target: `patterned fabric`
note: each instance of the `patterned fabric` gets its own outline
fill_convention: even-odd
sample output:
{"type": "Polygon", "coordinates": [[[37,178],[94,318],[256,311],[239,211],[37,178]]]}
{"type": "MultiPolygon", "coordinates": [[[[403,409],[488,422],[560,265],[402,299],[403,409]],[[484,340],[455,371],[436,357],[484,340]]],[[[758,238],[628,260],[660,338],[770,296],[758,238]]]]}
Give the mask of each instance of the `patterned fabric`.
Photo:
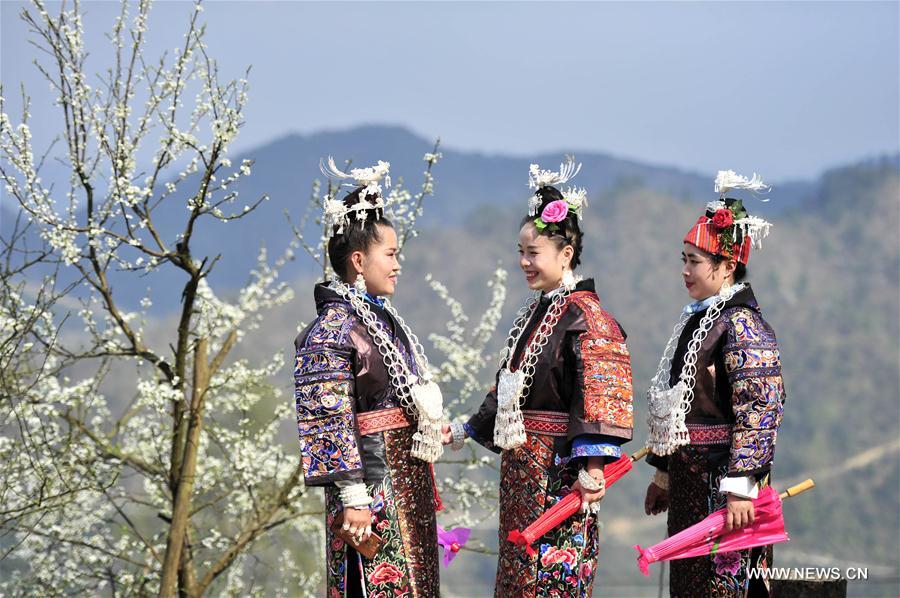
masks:
{"type": "MultiPolygon", "coordinates": [[[[393,486],[398,525],[403,546],[404,563],[408,573],[411,586],[409,596],[428,598],[439,595],[439,579],[437,541],[437,526],[435,512],[435,491],[432,464],[411,457],[410,452],[415,431],[414,426],[384,432],[386,451],[393,486]]],[[[370,592],[369,596],[374,598],[380,594],[370,592]]]]}
{"type": "Polygon", "coordinates": [[[384,431],[406,427],[412,425],[410,420],[402,408],[393,408],[367,412],[357,416],[357,422],[360,435],[366,435],[384,431]]]}
{"type": "Polygon", "coordinates": [[[618,459],[622,454],[621,447],[612,443],[598,442],[595,439],[595,435],[583,435],[576,438],[573,442],[570,457],[589,457],[594,456],[607,457],[611,460],[618,459]]]}
{"type": "Polygon", "coordinates": [[[342,598],[355,587],[348,578],[348,574],[364,578],[366,595],[372,598],[383,598],[399,596],[423,597],[427,598],[439,595],[436,523],[433,502],[421,498],[432,494],[432,478],[427,463],[409,457],[413,428],[407,428],[384,433],[390,459],[390,472],[381,483],[368,486],[370,494],[374,499],[371,508],[374,518],[372,530],[382,538],[383,545],[371,561],[362,557],[331,532],[331,525],[342,509],[338,490],[333,487],[326,488],[326,531],[327,597],[342,598]]]}
{"type": "Polygon", "coordinates": [[[752,243],[750,236],[744,236],[740,243],[734,243],[732,248],[720,247],[719,238],[719,229],[715,227],[710,217],[703,215],[695,223],[683,240],[709,253],[732,257],[736,260],[746,265],[748,263],[752,243]]]}
{"type": "Polygon", "coordinates": [[[704,424],[686,423],[690,439],[690,444],[695,445],[730,445],[732,436],[732,426],[729,424],[722,424],[708,425],[704,424]]]}
{"type": "Polygon", "coordinates": [[[501,468],[499,554],[495,591],[496,598],[551,596],[556,597],[591,597],[597,563],[598,545],[598,530],[595,516],[577,513],[537,541],[538,554],[532,557],[506,539],[511,530],[525,528],[567,494],[577,475],[574,469],[556,466],[559,455],[555,452],[554,436],[528,433],[524,445],[516,449],[503,452],[501,468]]]}
{"type": "Polygon", "coordinates": [[[567,434],[569,417],[568,413],[548,411],[530,410],[523,410],[523,415],[525,430],[535,434],[544,434],[552,436],[566,436],[567,434]]]}
{"type": "Polygon", "coordinates": [[[728,475],[743,475],[758,472],[769,466],[773,458],[777,432],[782,419],[785,393],[781,372],[780,356],[774,333],[757,310],[739,306],[722,313],[728,320],[727,336],[724,351],[724,361],[729,381],[733,389],[732,404],[735,419],[731,442],[731,452],[728,475]]]}
{"type": "Polygon", "coordinates": [[[308,486],[337,479],[362,479],[362,460],[357,441],[354,411],[352,397],[354,393],[353,352],[345,343],[351,320],[346,308],[339,305],[332,305],[323,311],[310,330],[305,345],[297,349],[294,374],[296,413],[304,476],[308,486]]]}
{"type": "MultiPolygon", "coordinates": [[[[674,598],[735,598],[768,596],[768,588],[765,581],[749,580],[748,569],[752,567],[772,567],[772,546],[767,546],[749,550],[721,553],[716,555],[670,561],[670,595],[674,598]]],[[[725,507],[726,497],[718,491],[720,481],[727,473],[727,465],[710,469],[709,460],[713,447],[689,445],[681,448],[669,458],[669,477],[670,507],[668,515],[668,532],[671,536],[696,523],[714,511],[725,507]]]]}
{"type": "Polygon", "coordinates": [[[589,330],[580,336],[581,352],[584,363],[584,420],[590,422],[601,422],[624,428],[633,427],[632,376],[629,352],[618,324],[600,305],[595,295],[591,293],[573,293],[568,300],[579,306],[585,314],[589,330]]]}

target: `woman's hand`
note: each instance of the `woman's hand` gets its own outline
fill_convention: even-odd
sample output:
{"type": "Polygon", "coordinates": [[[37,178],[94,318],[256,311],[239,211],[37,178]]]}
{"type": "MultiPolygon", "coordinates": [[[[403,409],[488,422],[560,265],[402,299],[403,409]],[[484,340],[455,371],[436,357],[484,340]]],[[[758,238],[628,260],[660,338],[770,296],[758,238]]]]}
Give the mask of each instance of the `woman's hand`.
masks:
{"type": "Polygon", "coordinates": [[[752,500],[734,495],[729,494],[727,497],[727,513],[726,530],[730,531],[744,527],[751,524],[755,521],[755,512],[752,500]]]}
{"type": "Polygon", "coordinates": [[[357,542],[361,542],[368,538],[372,531],[371,527],[372,523],[372,515],[369,508],[357,508],[347,507],[343,509],[343,519],[342,528],[347,531],[356,538],[357,542]]]}
{"type": "Polygon", "coordinates": [[[449,424],[443,424],[441,430],[441,441],[444,446],[451,444],[453,440],[449,424]]]}
{"type": "Polygon", "coordinates": [[[580,482],[576,481],[571,488],[572,491],[576,491],[580,493],[582,498],[582,511],[586,511],[590,505],[599,501],[605,496],[605,488],[595,491],[589,491],[583,488],[580,482]]]}
{"type": "Polygon", "coordinates": [[[587,511],[591,505],[600,501],[605,495],[605,487],[603,469],[604,459],[601,457],[589,457],[585,469],[587,473],[595,482],[602,487],[598,490],[588,490],[584,488],[581,482],[576,480],[572,487],[572,491],[577,491],[581,494],[582,500],[582,511],[587,511]]]}
{"type": "Polygon", "coordinates": [[[669,494],[668,490],[664,489],[654,483],[650,483],[647,489],[645,500],[645,513],[648,515],[655,515],[667,511],[669,506],[669,494]]]}

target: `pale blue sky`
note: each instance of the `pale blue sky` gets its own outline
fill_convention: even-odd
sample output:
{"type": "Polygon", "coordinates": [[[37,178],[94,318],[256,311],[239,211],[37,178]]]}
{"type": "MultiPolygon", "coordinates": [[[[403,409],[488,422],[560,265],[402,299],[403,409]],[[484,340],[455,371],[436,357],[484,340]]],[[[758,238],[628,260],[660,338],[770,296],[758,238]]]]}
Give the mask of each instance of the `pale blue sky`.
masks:
{"type": "MultiPolygon", "coordinates": [[[[768,179],[811,178],[827,168],[881,153],[900,151],[900,13],[897,2],[737,2],[411,3],[209,2],[203,14],[209,25],[208,46],[224,71],[234,76],[252,64],[250,106],[236,149],[246,149],[289,132],[310,132],[368,123],[401,124],[427,137],[441,136],[447,146],[496,153],[593,150],[709,174],[720,168],[762,172],[768,179]]],[[[0,5],[2,25],[2,81],[8,98],[23,80],[35,96],[35,121],[39,137],[46,119],[47,86],[37,80],[23,26],[15,16],[22,3],[5,0],[0,5]]],[[[191,6],[185,2],[157,2],[150,24],[151,49],[178,46],[191,6]]],[[[93,64],[98,66],[109,47],[98,34],[109,27],[116,10],[115,3],[86,2],[93,64]]]]}

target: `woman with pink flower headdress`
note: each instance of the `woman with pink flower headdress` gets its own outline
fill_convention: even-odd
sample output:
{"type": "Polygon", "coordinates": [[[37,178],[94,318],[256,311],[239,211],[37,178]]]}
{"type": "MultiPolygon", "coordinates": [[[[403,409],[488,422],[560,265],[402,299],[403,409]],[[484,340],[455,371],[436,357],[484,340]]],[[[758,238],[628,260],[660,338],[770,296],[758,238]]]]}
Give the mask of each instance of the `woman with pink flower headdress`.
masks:
{"type": "MultiPolygon", "coordinates": [[[[774,332],[763,317],[749,283],[744,281],[751,246],[759,247],[771,225],[747,213],[741,200],[724,196],[730,190],[742,189],[757,193],[769,189],[756,174],[750,180],[731,171],[719,171],[714,188],[721,198],[710,203],[683,240],[682,275],[691,302],[685,307],[665,349],[649,391],[649,463],[658,468],[646,492],[645,511],[651,516],[668,510],[668,531],[671,536],[694,524],[716,510],[728,508],[728,529],[744,527],[754,520],[753,499],[768,482],[785,396],[779,352],[774,332]]],[[[756,549],[671,561],[670,592],[673,597],[713,596],[722,598],[769,595],[763,579],[749,579],[748,569],[771,566],[770,546],[756,549]]]]}
{"type": "Polygon", "coordinates": [[[570,156],[557,172],[542,170],[535,164],[530,167],[530,186],[534,191],[518,234],[519,263],[532,294],[519,313],[503,349],[495,386],[469,421],[445,426],[444,442],[458,449],[468,437],[496,452],[502,452],[500,492],[499,558],[495,590],[496,597],[591,596],[596,571],[598,548],[596,510],[605,492],[603,466],[621,455],[621,445],[632,437],[632,385],[630,359],[623,330],[612,316],[602,308],[592,280],[577,278],[573,272],[580,262],[582,247],[581,216],[586,203],[585,189],[558,190],[581,169],[570,156]],[[539,551],[533,557],[506,539],[512,530],[525,528],[563,497],[577,491],[582,495],[582,510],[538,540],[539,551]]]}

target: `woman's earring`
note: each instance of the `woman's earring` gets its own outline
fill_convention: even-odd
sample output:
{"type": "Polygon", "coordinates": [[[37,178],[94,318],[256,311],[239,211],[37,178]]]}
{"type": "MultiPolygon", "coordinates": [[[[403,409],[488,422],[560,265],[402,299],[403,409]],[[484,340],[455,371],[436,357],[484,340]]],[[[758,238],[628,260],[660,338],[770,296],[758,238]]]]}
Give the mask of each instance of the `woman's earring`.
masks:
{"type": "Polygon", "coordinates": [[[567,289],[572,289],[576,284],[575,278],[572,270],[567,267],[563,269],[562,283],[563,287],[567,289]]]}
{"type": "Polygon", "coordinates": [[[359,295],[364,295],[367,293],[367,289],[365,280],[362,274],[358,273],[356,278],[354,282],[354,287],[356,291],[359,295]]]}

